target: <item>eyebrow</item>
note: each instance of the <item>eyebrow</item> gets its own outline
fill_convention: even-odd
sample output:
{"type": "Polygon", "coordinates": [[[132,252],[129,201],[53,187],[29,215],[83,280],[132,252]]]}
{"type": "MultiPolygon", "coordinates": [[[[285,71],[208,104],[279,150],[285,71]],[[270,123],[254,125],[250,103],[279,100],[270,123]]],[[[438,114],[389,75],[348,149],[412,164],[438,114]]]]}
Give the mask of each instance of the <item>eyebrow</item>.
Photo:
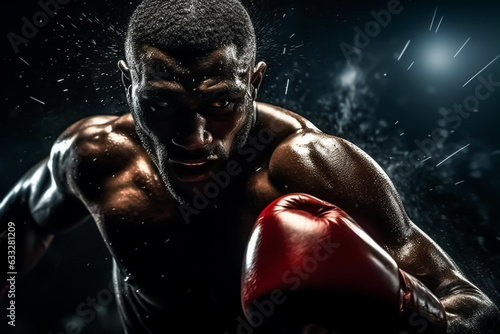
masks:
{"type": "MultiPolygon", "coordinates": [[[[235,97],[240,95],[244,95],[246,91],[243,87],[236,85],[226,85],[218,83],[218,84],[212,86],[207,89],[198,90],[201,94],[211,97],[209,98],[215,99],[230,95],[235,97]]],[[[144,97],[153,96],[160,97],[166,95],[179,94],[183,94],[178,88],[183,86],[166,81],[162,81],[161,86],[149,84],[147,88],[145,89],[141,95],[146,96],[144,97]]]]}
{"type": "Polygon", "coordinates": [[[239,85],[233,81],[231,80],[221,80],[223,81],[219,81],[214,85],[208,86],[207,88],[199,90],[202,91],[200,92],[215,94],[220,93],[235,95],[245,91],[245,89],[243,85],[239,85]]]}

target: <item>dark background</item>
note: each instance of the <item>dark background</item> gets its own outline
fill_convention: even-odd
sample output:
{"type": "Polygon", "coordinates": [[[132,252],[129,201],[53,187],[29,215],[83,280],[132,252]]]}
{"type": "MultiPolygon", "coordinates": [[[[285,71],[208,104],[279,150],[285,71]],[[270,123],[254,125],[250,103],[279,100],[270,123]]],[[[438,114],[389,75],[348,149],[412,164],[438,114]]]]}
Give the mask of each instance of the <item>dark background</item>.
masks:
{"type": "MultiPolygon", "coordinates": [[[[401,166],[408,166],[408,153],[420,149],[415,142],[425,140],[432,131],[446,126],[440,122],[444,108],[450,108],[474,93],[479,82],[477,77],[464,87],[465,82],[500,54],[500,5],[495,1],[401,1],[402,10],[361,49],[362,56],[347,62],[340,48],[341,42],[353,45],[357,27],[363,31],[367,23],[374,20],[370,12],[386,9],[389,1],[344,1],[286,0],[264,1],[245,1],[254,20],[259,41],[259,57],[270,65],[258,99],[285,107],[307,116],[324,131],[347,138],[365,150],[387,171],[400,193],[411,218],[452,256],[468,277],[499,305],[500,301],[500,176],[500,139],[499,125],[500,87],[486,100],[481,100],[477,111],[470,114],[442,145],[436,147],[430,158],[408,174],[401,173],[401,166]],[[409,39],[410,43],[400,61],[396,60],[409,39]],[[469,145],[438,166],[440,162],[465,145],[469,145]],[[457,56],[453,57],[469,36],[469,42],[457,56]],[[436,16],[431,32],[429,28],[436,7],[436,16]],[[437,33],[436,28],[442,15],[443,19],[437,33]]],[[[16,53],[7,37],[10,32],[20,35],[24,16],[30,20],[41,8],[37,1],[2,2],[2,86],[0,128],[0,196],[4,195],[29,167],[47,155],[54,140],[68,125],[85,116],[99,114],[123,114],[126,110],[116,62],[123,57],[123,45],[126,23],[137,1],[69,1],[16,53]]],[[[111,260],[94,224],[90,222],[56,238],[44,258],[30,274],[17,280],[16,306],[16,333],[70,333],[66,326],[71,323],[84,333],[119,333],[115,301],[107,299],[111,260]],[[96,301],[94,310],[89,305],[94,297],[96,301]]],[[[500,82],[500,58],[481,73],[500,82]]],[[[0,331],[6,327],[6,318],[2,316],[0,331]]],[[[5,301],[0,304],[2,311],[6,306],[5,301]]]]}

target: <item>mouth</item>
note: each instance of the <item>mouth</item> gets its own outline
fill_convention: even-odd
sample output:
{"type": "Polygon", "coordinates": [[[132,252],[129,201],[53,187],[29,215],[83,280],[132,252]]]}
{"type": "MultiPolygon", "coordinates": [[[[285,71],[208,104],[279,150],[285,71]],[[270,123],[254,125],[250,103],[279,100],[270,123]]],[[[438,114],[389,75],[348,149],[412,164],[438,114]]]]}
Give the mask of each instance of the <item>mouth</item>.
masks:
{"type": "Polygon", "coordinates": [[[210,173],[216,170],[218,164],[218,160],[215,156],[211,156],[203,159],[191,159],[187,160],[175,159],[169,159],[168,163],[172,166],[174,175],[179,181],[186,182],[198,182],[203,181],[210,177],[210,173]]]}

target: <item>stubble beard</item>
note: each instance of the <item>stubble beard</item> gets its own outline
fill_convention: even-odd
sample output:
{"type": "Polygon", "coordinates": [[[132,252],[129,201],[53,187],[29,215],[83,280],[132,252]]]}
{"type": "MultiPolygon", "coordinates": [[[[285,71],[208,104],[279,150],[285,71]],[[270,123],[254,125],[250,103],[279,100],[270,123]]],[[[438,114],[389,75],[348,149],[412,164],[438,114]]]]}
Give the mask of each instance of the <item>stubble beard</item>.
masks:
{"type": "MultiPolygon", "coordinates": [[[[168,152],[166,146],[159,141],[154,139],[149,135],[136,123],[136,131],[143,146],[149,156],[156,167],[169,194],[181,205],[189,205],[193,200],[194,195],[190,197],[182,192],[177,190],[172,179],[167,170],[167,166],[165,164],[168,160],[168,152]]],[[[241,149],[246,142],[249,134],[254,124],[254,116],[253,112],[248,111],[247,116],[242,126],[235,136],[232,147],[228,153],[220,147],[213,148],[213,151],[220,161],[219,170],[224,169],[229,160],[237,160],[237,158],[241,149]]],[[[246,108],[253,108],[253,102],[252,106],[246,108]]]]}

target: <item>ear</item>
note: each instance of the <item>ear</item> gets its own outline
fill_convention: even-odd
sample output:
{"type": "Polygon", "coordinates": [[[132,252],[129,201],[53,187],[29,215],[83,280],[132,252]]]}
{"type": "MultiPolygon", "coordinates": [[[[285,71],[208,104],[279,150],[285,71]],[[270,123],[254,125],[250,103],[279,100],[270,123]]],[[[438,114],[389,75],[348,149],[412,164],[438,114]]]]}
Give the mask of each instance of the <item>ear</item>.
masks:
{"type": "Polygon", "coordinates": [[[251,94],[253,100],[256,100],[258,91],[263,80],[264,75],[267,68],[267,64],[264,62],[259,62],[254,68],[254,72],[253,72],[251,80],[252,90],[251,94]]]}
{"type": "Polygon", "coordinates": [[[132,82],[131,79],[130,70],[127,64],[124,60],[119,60],[118,63],[118,67],[120,70],[122,74],[122,82],[128,94],[131,87],[132,82]]]}

